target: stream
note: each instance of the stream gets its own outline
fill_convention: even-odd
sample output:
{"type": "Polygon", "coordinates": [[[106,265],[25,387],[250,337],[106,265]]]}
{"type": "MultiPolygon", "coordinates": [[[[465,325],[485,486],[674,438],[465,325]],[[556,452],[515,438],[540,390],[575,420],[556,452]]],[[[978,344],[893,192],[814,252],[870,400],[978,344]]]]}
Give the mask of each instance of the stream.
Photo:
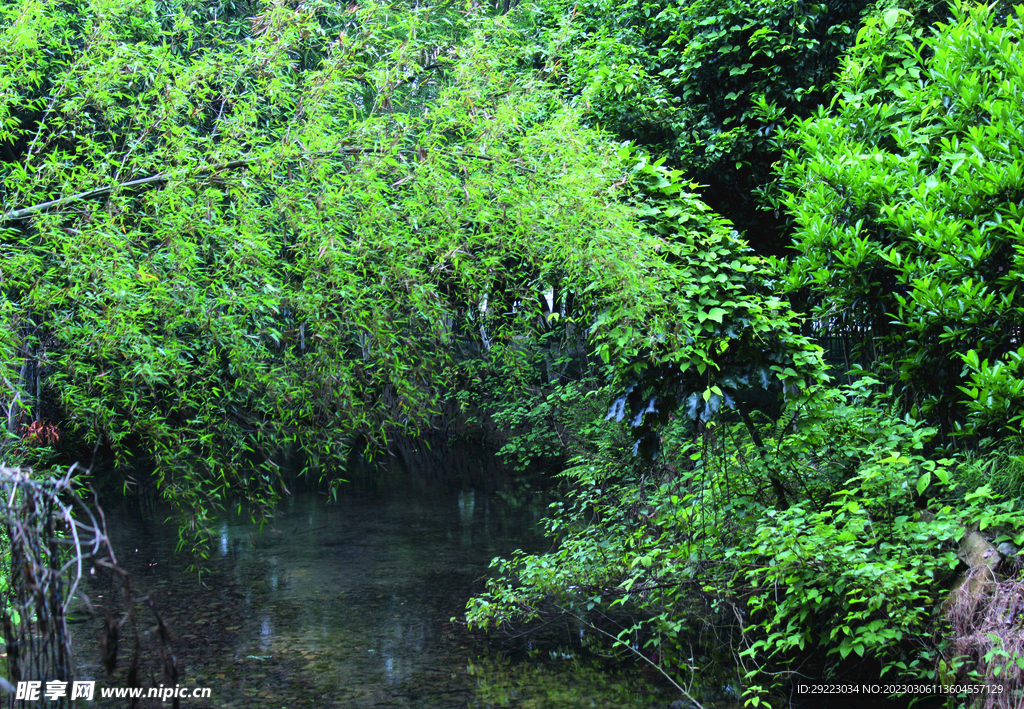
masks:
{"type": "MultiPolygon", "coordinates": [[[[519,548],[535,551],[547,548],[537,524],[546,511],[546,495],[524,483],[513,485],[490,460],[468,452],[421,453],[413,447],[383,469],[361,473],[340,487],[336,500],[322,491],[295,492],[283,500],[271,521],[261,525],[236,514],[225,514],[215,523],[216,538],[202,574],[189,569],[190,557],[174,552],[178,529],[161,511],[146,518],[128,502],[107,511],[110,533],[121,564],[131,571],[135,594],[149,594],[169,628],[184,687],[209,687],[210,699],[183,699],[183,707],[318,707],[464,708],[515,707],[535,709],[577,707],[662,709],[679,697],[648,669],[607,662],[589,649],[585,628],[554,624],[542,634],[514,635],[468,631],[460,621],[468,598],[482,589],[491,559],[519,548]]],[[[108,678],[101,664],[97,637],[101,623],[92,619],[73,625],[80,677],[96,680],[99,687],[125,687],[130,647],[122,647],[117,671],[108,678]]],[[[140,624],[149,656],[158,659],[142,672],[149,682],[160,683],[156,625],[151,615],[142,614],[140,624]]],[[[115,591],[94,582],[86,589],[98,609],[115,591]]],[[[171,706],[151,698],[138,706],[171,706]]],[[[98,697],[85,706],[105,706],[98,697]]]]}

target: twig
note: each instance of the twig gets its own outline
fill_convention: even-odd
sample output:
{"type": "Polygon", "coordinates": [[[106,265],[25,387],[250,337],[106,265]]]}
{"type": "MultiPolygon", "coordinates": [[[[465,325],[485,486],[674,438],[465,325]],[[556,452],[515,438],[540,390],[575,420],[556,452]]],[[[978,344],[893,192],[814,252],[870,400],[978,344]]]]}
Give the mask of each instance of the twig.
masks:
{"type": "MultiPolygon", "coordinates": [[[[237,160],[217,164],[197,170],[190,168],[169,172],[164,172],[125,182],[108,185],[4,213],[0,218],[0,223],[23,220],[37,214],[44,213],[77,202],[108,195],[118,190],[127,190],[142,189],[165,183],[173,179],[187,177],[201,177],[222,171],[244,168],[257,162],[262,158],[244,158],[237,160]]],[[[376,153],[381,151],[370,148],[357,148],[354,147],[296,155],[289,159],[297,159],[316,156],[376,153]]]]}
{"type": "MultiPolygon", "coordinates": [[[[0,223],[19,221],[75,203],[99,197],[103,197],[119,190],[129,190],[144,189],[162,184],[174,179],[191,177],[196,178],[206,176],[223,171],[245,168],[271,157],[254,157],[225,162],[198,169],[188,168],[171,172],[164,172],[125,182],[107,185],[57,199],[10,211],[0,215],[0,223]]],[[[298,160],[303,158],[366,154],[387,154],[387,151],[376,148],[345,147],[337,149],[301,153],[277,159],[285,161],[298,160]]],[[[463,157],[493,162],[493,157],[481,155],[465,154],[463,157]]],[[[535,169],[517,164],[517,160],[510,160],[518,169],[535,174],[535,169]]]]}
{"type": "Polygon", "coordinates": [[[653,667],[667,680],[689,701],[698,709],[703,709],[705,708],[657,664],[627,644],[622,642],[619,638],[613,635],[591,623],[588,622],[571,612],[565,611],[566,613],[580,622],[616,641],[617,644],[624,645],[631,652],[642,659],[653,667]]]}

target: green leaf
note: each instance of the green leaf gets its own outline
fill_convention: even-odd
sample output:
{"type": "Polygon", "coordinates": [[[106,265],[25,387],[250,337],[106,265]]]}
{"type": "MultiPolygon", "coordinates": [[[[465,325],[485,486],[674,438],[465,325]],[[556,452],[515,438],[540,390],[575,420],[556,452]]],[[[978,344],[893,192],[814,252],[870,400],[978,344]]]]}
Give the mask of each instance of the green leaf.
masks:
{"type": "Polygon", "coordinates": [[[916,486],[917,491],[919,495],[923,495],[925,491],[930,484],[931,480],[931,472],[926,472],[918,479],[916,486]]]}

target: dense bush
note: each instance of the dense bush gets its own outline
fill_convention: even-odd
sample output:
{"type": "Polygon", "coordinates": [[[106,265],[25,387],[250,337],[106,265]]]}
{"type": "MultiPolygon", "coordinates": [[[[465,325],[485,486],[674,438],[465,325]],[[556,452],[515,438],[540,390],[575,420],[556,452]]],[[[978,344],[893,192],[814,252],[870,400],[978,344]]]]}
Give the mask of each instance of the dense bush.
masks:
{"type": "Polygon", "coordinates": [[[592,121],[667,158],[702,186],[702,197],[713,209],[733,221],[757,251],[779,253],[786,243],[778,231],[783,218],[760,208],[755,193],[771,179],[770,166],[779,157],[774,138],[788,116],[805,116],[832,98],[829,86],[843,50],[851,45],[866,1],[808,2],[701,0],[694,2],[656,2],[593,0],[570,2],[556,0],[540,4],[535,21],[546,30],[539,45],[540,58],[592,121]]]}
{"type": "MultiPolygon", "coordinates": [[[[553,507],[548,527],[560,544],[551,553],[495,560],[500,575],[467,609],[471,623],[488,624],[563,612],[604,628],[608,617],[622,624],[618,645],[640,654],[652,650],[681,686],[704,627],[736,652],[745,668],[746,697],[753,706],[773,699],[773,688],[796,676],[876,677],[880,674],[930,681],[953,675],[990,677],[997,650],[971,644],[971,657],[953,657],[969,638],[946,639],[938,607],[960,566],[955,545],[971,524],[998,540],[1023,541],[1024,518],[1016,501],[997,494],[1019,492],[1019,448],[1012,440],[944,458],[935,453],[938,432],[1019,433],[1021,385],[1021,211],[1024,207],[1019,46],[1024,11],[1019,8],[955,6],[951,21],[929,29],[920,8],[883,7],[868,16],[843,64],[833,103],[791,126],[785,138],[792,142],[780,170],[797,231],[797,255],[782,267],[787,290],[816,306],[817,327],[864,337],[859,359],[877,372],[839,390],[824,386],[819,362],[793,338],[787,342],[807,371],[790,375],[779,366],[781,405],[743,397],[717,380],[731,366],[751,366],[759,353],[745,350],[735,361],[706,358],[708,389],[689,393],[683,383],[695,347],[714,346],[718,331],[687,327],[684,315],[665,358],[637,356],[618,372],[627,392],[613,403],[612,414],[631,423],[631,441],[655,440],[662,457],[654,464],[621,463],[626,442],[592,427],[597,445],[579,454],[564,474],[574,482],[568,500],[553,507]]],[[[680,274],[679,301],[720,269],[727,284],[736,276],[717,258],[680,274]]],[[[687,231],[661,217],[665,231],[687,231]]]]}
{"type": "Polygon", "coordinates": [[[819,388],[791,405],[774,421],[759,417],[757,444],[748,427],[721,414],[699,428],[682,416],[663,430],[665,456],[656,464],[622,463],[630,444],[612,429],[591,426],[591,447],[579,453],[562,475],[574,483],[566,500],[553,504],[546,528],[559,545],[550,553],[496,559],[487,592],[469,603],[467,616],[471,624],[522,623],[562,612],[607,633],[609,617],[618,623],[617,646],[654,657],[682,688],[689,685],[696,653],[708,655],[718,643],[732,650],[745,670],[744,692],[753,705],[773,701],[774,693],[799,676],[869,681],[882,675],[924,681],[935,679],[942,643],[936,644],[937,609],[960,562],[954,551],[967,523],[1001,527],[1021,542],[1024,518],[1011,501],[1002,501],[987,488],[963,498],[957,487],[955,460],[927,458],[925,451],[936,430],[895,414],[892,404],[870,392],[875,381],[866,380],[846,389],[819,388]],[[767,468],[782,478],[789,504],[783,508],[765,474],[767,468]]]}
{"type": "Polygon", "coordinates": [[[840,96],[834,108],[796,124],[789,136],[797,145],[788,152],[781,172],[788,192],[786,203],[796,221],[797,254],[791,261],[787,288],[808,294],[822,328],[838,325],[863,338],[869,357],[891,383],[900,383],[913,409],[952,433],[968,422],[990,432],[1008,426],[1018,431],[1024,391],[1020,375],[1020,343],[1024,328],[1024,296],[1019,283],[1024,266],[1024,134],[1024,103],[1020,99],[1024,76],[1019,57],[1023,15],[1020,6],[1001,20],[996,8],[956,7],[954,20],[927,33],[912,28],[900,12],[889,13],[859,32],[859,42],[846,58],[837,85],[840,96]]]}

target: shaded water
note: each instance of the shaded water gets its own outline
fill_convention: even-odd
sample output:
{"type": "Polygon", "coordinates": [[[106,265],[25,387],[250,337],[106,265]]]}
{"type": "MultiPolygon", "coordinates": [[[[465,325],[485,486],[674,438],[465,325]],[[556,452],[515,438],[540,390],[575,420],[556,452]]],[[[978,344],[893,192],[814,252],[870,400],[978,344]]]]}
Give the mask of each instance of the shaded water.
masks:
{"type": "MultiPolygon", "coordinates": [[[[354,707],[436,708],[533,707],[664,707],[676,697],[641,670],[613,670],[587,659],[580,628],[551,626],[546,634],[515,638],[470,632],[450,618],[461,617],[468,597],[482,589],[490,560],[518,548],[538,550],[544,547],[536,524],[546,510],[544,496],[528,487],[502,488],[502,478],[482,460],[476,472],[461,465],[442,471],[418,468],[411,448],[403,464],[362,476],[343,487],[336,501],[316,491],[289,496],[262,530],[247,519],[229,514],[216,522],[217,539],[201,583],[183,556],[173,554],[176,528],[123,511],[113,515],[112,536],[123,562],[133,570],[136,593],[151,593],[173,631],[174,649],[183,670],[182,686],[212,688],[211,700],[185,700],[183,707],[354,707]]],[[[123,667],[110,679],[103,677],[91,622],[79,625],[80,673],[113,687],[126,686],[123,667]]]]}

